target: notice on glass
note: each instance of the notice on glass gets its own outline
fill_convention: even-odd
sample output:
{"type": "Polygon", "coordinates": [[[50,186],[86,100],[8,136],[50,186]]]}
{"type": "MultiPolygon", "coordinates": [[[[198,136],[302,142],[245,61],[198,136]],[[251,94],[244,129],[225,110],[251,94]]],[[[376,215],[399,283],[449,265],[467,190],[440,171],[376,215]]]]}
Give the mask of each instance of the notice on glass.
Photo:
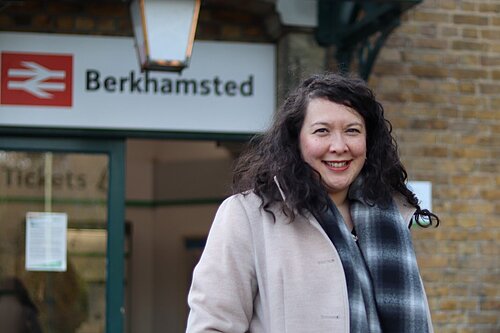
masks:
{"type": "Polygon", "coordinates": [[[31,271],[57,271],[59,272],[66,271],[67,265],[67,213],[28,212],[26,216],[26,270],[31,271]]]}

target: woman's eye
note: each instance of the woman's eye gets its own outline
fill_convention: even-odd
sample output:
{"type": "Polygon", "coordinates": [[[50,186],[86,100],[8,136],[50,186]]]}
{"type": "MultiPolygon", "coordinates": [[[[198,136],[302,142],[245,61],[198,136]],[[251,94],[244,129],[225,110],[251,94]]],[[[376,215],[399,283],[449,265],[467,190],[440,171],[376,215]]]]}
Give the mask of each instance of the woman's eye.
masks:
{"type": "Polygon", "coordinates": [[[319,133],[319,134],[323,133],[327,133],[329,131],[325,128],[320,128],[315,130],[314,129],[313,134],[319,133]]]}
{"type": "Polygon", "coordinates": [[[348,133],[361,133],[361,131],[359,129],[355,128],[350,128],[345,131],[348,133]]]}

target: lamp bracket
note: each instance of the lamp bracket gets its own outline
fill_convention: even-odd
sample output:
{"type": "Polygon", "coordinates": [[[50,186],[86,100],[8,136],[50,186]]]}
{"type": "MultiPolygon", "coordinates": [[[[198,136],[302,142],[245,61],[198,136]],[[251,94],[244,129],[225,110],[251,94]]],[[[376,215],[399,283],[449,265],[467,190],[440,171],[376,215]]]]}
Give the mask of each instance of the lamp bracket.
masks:
{"type": "Polygon", "coordinates": [[[358,62],[358,73],[364,80],[368,80],[371,71],[380,50],[389,36],[400,23],[402,14],[423,0],[363,1],[354,1],[340,0],[336,1],[326,0],[318,0],[318,27],[316,31],[316,39],[319,45],[326,47],[336,46],[335,58],[341,72],[348,72],[351,66],[352,60],[356,55],[358,62]]]}

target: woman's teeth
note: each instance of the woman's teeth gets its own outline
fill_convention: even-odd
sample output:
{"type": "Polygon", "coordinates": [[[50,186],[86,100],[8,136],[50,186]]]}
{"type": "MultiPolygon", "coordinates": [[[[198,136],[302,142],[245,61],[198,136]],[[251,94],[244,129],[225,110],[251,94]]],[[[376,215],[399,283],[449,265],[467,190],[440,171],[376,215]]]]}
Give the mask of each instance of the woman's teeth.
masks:
{"type": "Polygon", "coordinates": [[[346,161],[342,161],[344,162],[326,162],[327,165],[334,168],[339,168],[347,166],[348,162],[346,161]]]}

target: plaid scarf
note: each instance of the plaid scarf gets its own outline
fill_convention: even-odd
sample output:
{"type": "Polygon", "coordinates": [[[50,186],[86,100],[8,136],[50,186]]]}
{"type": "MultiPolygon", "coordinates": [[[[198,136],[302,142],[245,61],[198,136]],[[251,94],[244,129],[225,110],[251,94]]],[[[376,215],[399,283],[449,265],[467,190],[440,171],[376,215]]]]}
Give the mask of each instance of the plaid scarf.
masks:
{"type": "Polygon", "coordinates": [[[394,203],[387,209],[368,205],[361,197],[355,186],[351,186],[352,190],[349,193],[351,215],[358,238],[356,242],[346,226],[340,213],[332,202],[328,210],[316,216],[335,246],[341,259],[346,276],[349,302],[351,332],[420,333],[429,333],[426,301],[409,230],[394,203]]]}

